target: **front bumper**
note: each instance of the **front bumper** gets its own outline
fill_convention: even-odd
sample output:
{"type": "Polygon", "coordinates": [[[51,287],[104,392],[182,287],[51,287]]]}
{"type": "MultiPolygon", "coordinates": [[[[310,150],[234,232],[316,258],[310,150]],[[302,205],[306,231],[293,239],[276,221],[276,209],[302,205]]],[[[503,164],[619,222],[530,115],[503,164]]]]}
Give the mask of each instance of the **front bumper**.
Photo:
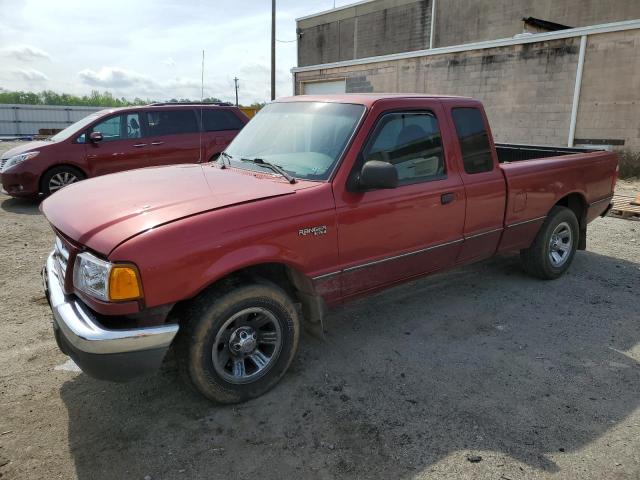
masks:
{"type": "Polygon", "coordinates": [[[160,366],[179,328],[177,324],[121,330],[107,329],[101,326],[94,313],[72,295],[65,295],[60,284],[53,255],[50,254],[42,273],[44,290],[52,310],[54,334],[60,350],[71,357],[86,374],[103,380],[124,381],[156,371],[160,366]]]}
{"type": "Polygon", "coordinates": [[[38,195],[39,191],[38,178],[33,174],[29,172],[13,172],[13,168],[8,171],[0,174],[0,183],[3,189],[8,195],[21,198],[34,197],[38,195]]]}

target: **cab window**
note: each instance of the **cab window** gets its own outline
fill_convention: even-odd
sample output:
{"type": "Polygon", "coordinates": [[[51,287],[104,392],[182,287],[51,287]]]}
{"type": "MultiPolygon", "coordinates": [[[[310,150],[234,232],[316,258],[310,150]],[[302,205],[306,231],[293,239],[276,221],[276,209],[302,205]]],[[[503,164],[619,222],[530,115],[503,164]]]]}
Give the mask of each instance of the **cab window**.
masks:
{"type": "Polygon", "coordinates": [[[141,138],[142,132],[139,115],[137,112],[132,112],[110,117],[92,127],[92,131],[102,133],[104,142],[119,140],[141,138]]]}
{"type": "Polygon", "coordinates": [[[464,169],[467,174],[473,174],[491,171],[493,170],[493,162],[488,133],[480,110],[476,108],[453,108],[452,113],[455,126],[458,136],[463,159],[463,163],[464,169]]]}
{"type": "Polygon", "coordinates": [[[364,161],[377,160],[390,163],[395,166],[398,173],[399,184],[408,184],[445,178],[446,174],[443,148],[441,135],[437,119],[432,112],[402,112],[384,114],[379,121],[364,151],[364,161]]]}
{"type": "Polygon", "coordinates": [[[122,115],[118,115],[109,118],[95,125],[92,130],[95,132],[99,132],[102,133],[104,142],[118,140],[122,139],[122,115]]]}

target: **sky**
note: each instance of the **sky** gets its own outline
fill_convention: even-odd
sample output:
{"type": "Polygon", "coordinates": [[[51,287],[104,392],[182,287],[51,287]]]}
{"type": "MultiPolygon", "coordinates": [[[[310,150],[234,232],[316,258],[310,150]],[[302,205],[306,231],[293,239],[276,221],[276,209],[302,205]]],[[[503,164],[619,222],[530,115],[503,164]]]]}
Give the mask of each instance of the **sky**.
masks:
{"type": "MultiPolygon", "coordinates": [[[[186,0],[113,0],[98,2],[67,0],[0,0],[0,87],[9,90],[41,91],[45,89],[74,94],[87,94],[93,90],[108,91],[118,97],[166,100],[173,98],[200,99],[202,50],[205,50],[204,96],[234,101],[234,77],[238,76],[240,104],[270,100],[270,52],[271,0],[204,1],[186,0]]],[[[292,95],[292,80],[290,69],[296,65],[296,28],[295,18],[349,4],[355,0],[277,0],[276,39],[286,41],[276,43],[276,96],[292,95]]]]}

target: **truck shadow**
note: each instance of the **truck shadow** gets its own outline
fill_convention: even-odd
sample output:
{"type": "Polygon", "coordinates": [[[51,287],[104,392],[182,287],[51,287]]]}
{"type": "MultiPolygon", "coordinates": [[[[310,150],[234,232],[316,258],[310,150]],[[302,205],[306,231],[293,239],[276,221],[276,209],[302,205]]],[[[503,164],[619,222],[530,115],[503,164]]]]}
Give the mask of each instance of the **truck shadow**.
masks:
{"type": "Polygon", "coordinates": [[[635,263],[580,251],[570,271],[562,280],[541,283],[522,274],[516,257],[505,257],[412,283],[341,307],[327,320],[327,341],[305,338],[298,357],[287,376],[272,392],[251,402],[233,407],[212,405],[184,387],[170,370],[142,382],[120,385],[102,383],[81,375],[63,385],[61,391],[69,415],[69,443],[79,479],[145,478],[275,478],[413,478],[441,461],[454,462],[459,473],[471,468],[471,476],[522,475],[560,471],[559,458],[592,443],[624,420],[639,406],[640,365],[627,352],[640,340],[640,322],[632,306],[640,284],[635,263]],[[466,461],[470,453],[484,457],[480,464],[466,461]]]}
{"type": "Polygon", "coordinates": [[[39,215],[40,213],[38,208],[41,200],[37,199],[18,199],[4,196],[0,194],[0,207],[7,212],[16,214],[27,215],[39,215]]]}

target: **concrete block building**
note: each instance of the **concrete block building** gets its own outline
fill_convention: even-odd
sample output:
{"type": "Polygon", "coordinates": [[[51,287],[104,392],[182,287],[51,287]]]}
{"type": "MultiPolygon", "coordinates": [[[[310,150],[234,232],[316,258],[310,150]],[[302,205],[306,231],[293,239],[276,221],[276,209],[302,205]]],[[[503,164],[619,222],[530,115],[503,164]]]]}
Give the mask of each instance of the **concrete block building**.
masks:
{"type": "Polygon", "coordinates": [[[370,0],[297,19],[298,45],[298,66],[292,69],[295,94],[350,92],[408,92],[471,96],[484,101],[496,141],[549,145],[602,145],[640,153],[640,1],[633,0],[461,0],[370,0]]]}

